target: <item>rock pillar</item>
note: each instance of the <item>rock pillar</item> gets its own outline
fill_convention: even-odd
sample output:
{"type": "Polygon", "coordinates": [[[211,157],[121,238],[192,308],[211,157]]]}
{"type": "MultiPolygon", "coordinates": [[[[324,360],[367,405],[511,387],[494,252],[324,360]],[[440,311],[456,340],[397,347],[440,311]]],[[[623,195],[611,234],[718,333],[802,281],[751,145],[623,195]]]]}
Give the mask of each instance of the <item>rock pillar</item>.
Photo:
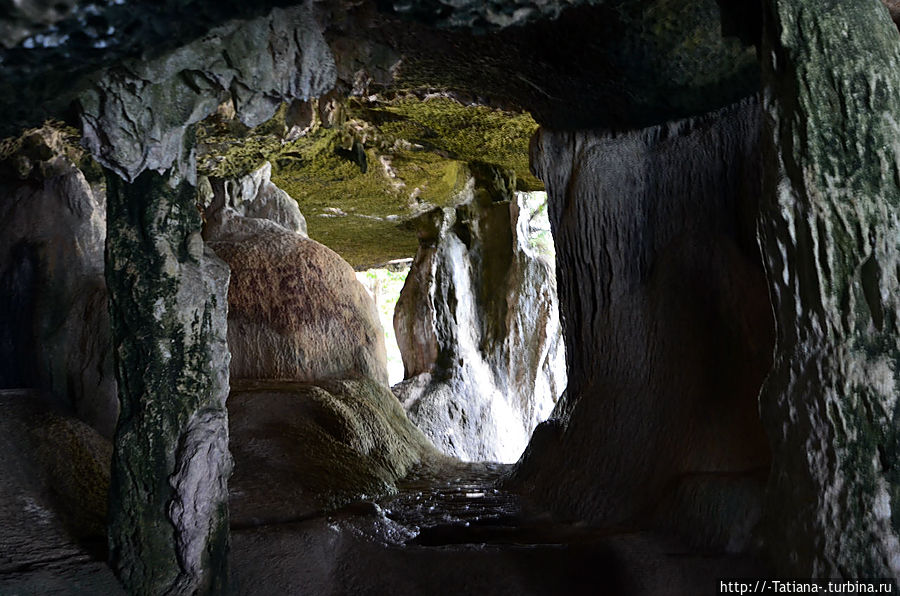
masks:
{"type": "Polygon", "coordinates": [[[900,340],[897,323],[900,312],[900,35],[880,2],[847,2],[808,0],[767,0],[764,27],[767,167],[759,227],[778,330],[774,368],[761,395],[761,414],[772,444],[774,462],[769,488],[769,546],[775,562],[794,575],[900,577],[900,410],[899,406],[900,340]]]}
{"type": "Polygon", "coordinates": [[[165,173],[146,171],[129,184],[108,171],[108,205],[106,266],[121,411],[115,438],[110,505],[110,545],[113,568],[131,594],[201,594],[221,592],[225,581],[228,538],[227,480],[231,472],[225,402],[229,391],[228,370],[230,357],[226,342],[228,267],[203,244],[195,187],[179,177],[176,168],[165,173]]]}

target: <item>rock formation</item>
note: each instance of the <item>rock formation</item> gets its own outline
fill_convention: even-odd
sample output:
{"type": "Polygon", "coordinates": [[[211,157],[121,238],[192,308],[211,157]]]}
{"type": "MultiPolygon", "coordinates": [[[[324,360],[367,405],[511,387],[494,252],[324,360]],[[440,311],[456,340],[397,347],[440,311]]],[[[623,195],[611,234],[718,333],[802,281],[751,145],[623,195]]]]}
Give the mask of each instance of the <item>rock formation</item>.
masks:
{"type": "Polygon", "coordinates": [[[877,3],[838,3],[826,10],[803,0],[766,1],[765,68],[768,125],[765,198],[760,213],[760,233],[778,329],[775,363],[760,398],[760,408],[772,445],[774,458],[768,498],[768,537],[772,556],[783,572],[805,576],[900,577],[900,527],[896,513],[900,505],[900,441],[898,397],[900,294],[900,186],[897,143],[900,99],[900,38],[886,11],[877,3]]]}
{"type": "Polygon", "coordinates": [[[50,593],[67,595],[84,594],[125,594],[105,563],[90,560],[105,553],[107,500],[111,451],[111,443],[84,423],[65,415],[41,400],[39,395],[27,390],[0,390],[0,477],[4,478],[0,486],[0,549],[0,594],[50,593]]]}
{"type": "Polygon", "coordinates": [[[97,160],[126,180],[132,180],[145,169],[169,169],[179,158],[185,134],[189,127],[214,112],[222,101],[230,97],[239,118],[248,126],[255,126],[270,118],[282,101],[315,97],[329,90],[336,78],[333,57],[307,4],[285,10],[276,9],[267,16],[244,22],[231,22],[201,39],[169,52],[152,61],[128,60],[79,97],[85,143],[97,160]]]}
{"type": "Polygon", "coordinates": [[[228,295],[229,311],[228,343],[232,353],[231,374],[232,379],[278,379],[310,382],[329,379],[368,378],[387,386],[386,356],[383,335],[374,302],[356,278],[353,269],[333,251],[305,236],[303,220],[295,202],[268,180],[268,165],[235,183],[217,181],[213,186],[214,197],[208,210],[206,236],[210,247],[229,264],[232,277],[228,295]],[[253,216],[265,214],[274,219],[253,216]]]}
{"type": "Polygon", "coordinates": [[[227,575],[227,481],[231,471],[225,403],[229,389],[226,305],[229,268],[203,244],[195,189],[174,169],[164,174],[146,171],[129,184],[110,171],[108,177],[108,222],[106,272],[121,410],[116,432],[110,495],[110,562],[130,594],[205,593],[222,591],[227,575]]]}
{"type": "Polygon", "coordinates": [[[2,170],[6,175],[0,183],[0,323],[0,388],[38,388],[109,438],[115,427],[118,408],[112,362],[106,288],[103,273],[103,254],[106,229],[105,191],[101,184],[90,185],[74,162],[81,153],[67,142],[64,131],[48,126],[25,134],[2,160],[2,170]]]}
{"type": "Polygon", "coordinates": [[[495,168],[476,166],[472,196],[456,208],[437,209],[419,218],[420,246],[397,305],[394,322],[406,372],[406,380],[394,388],[413,420],[444,453],[468,460],[515,461],[522,452],[534,426],[548,416],[565,385],[564,354],[560,333],[553,265],[530,246],[529,214],[523,195],[513,197],[511,180],[495,168]]]}
{"type": "Polygon", "coordinates": [[[679,513],[663,514],[666,519],[651,522],[657,504],[675,499],[684,482],[694,484],[685,503],[693,508],[703,501],[706,513],[691,530],[694,537],[721,545],[748,540],[746,520],[759,515],[758,499],[727,494],[733,483],[728,476],[765,472],[768,455],[755,398],[770,363],[772,324],[751,221],[759,194],[760,103],[749,100],[707,116],[629,133],[541,131],[531,154],[534,166],[547,185],[551,221],[556,242],[561,316],[564,322],[569,384],[551,419],[537,428],[513,480],[563,516],[585,519],[596,524],[675,524],[679,513]],[[735,511],[726,505],[736,500],[743,504],[735,511]],[[721,536],[712,526],[727,529],[721,536]]]}
{"type": "Polygon", "coordinates": [[[231,502],[233,524],[242,527],[295,520],[359,499],[367,499],[396,490],[396,484],[413,466],[438,455],[430,443],[410,421],[392,393],[379,382],[364,380],[319,381],[314,384],[278,381],[237,381],[229,398],[229,409],[233,450],[236,463],[231,502]]]}

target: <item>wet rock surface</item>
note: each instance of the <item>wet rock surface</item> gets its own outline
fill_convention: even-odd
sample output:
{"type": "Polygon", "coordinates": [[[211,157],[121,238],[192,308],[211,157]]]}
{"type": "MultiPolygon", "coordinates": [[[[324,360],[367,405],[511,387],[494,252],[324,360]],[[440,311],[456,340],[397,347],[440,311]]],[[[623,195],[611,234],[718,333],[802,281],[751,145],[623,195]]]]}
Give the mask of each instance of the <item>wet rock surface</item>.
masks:
{"type": "Polygon", "coordinates": [[[233,534],[234,588],[238,594],[252,594],[262,582],[278,593],[355,594],[485,594],[489,595],[610,594],[714,594],[718,588],[717,577],[762,574],[766,569],[752,559],[711,552],[700,553],[669,536],[628,531],[604,532],[553,520],[524,504],[519,496],[496,487],[507,466],[447,462],[438,466],[424,465],[398,484],[399,493],[381,499],[358,502],[323,516],[291,523],[236,530],[233,534]]]}
{"type": "Polygon", "coordinates": [[[394,322],[407,378],[393,388],[412,419],[443,453],[471,461],[515,461],[523,450],[534,427],[549,415],[565,386],[565,354],[561,336],[552,255],[542,254],[529,227],[536,205],[527,206],[528,194],[513,194],[514,183],[501,169],[485,168],[473,179],[471,196],[458,207],[432,211],[419,219],[420,246],[395,309],[394,322]]]}
{"type": "Polygon", "coordinates": [[[316,384],[268,381],[235,381],[228,403],[235,468],[230,498],[232,526],[238,528],[304,519],[351,501],[395,491],[397,482],[424,459],[441,459],[428,441],[410,422],[394,397],[387,388],[371,380],[320,381],[316,384]]]}

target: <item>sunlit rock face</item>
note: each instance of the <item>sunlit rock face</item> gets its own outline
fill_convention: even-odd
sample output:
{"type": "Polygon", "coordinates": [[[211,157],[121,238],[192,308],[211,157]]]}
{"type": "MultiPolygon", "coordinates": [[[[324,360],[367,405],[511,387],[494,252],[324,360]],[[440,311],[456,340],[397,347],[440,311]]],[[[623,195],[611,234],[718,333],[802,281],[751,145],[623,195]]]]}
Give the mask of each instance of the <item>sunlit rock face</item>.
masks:
{"type": "Polygon", "coordinates": [[[701,541],[735,549],[746,543],[754,519],[758,519],[762,484],[741,480],[767,469],[768,454],[757,410],[757,395],[771,358],[773,326],[752,223],[760,191],[760,109],[758,101],[746,101],[703,117],[623,134],[541,131],[533,147],[532,162],[546,183],[557,254],[560,306],[564,324],[569,376],[568,390],[549,421],[538,427],[513,480],[560,514],[605,524],[626,523],[672,526],[701,541]]]}
{"type": "Polygon", "coordinates": [[[774,366],[760,397],[760,409],[773,446],[773,468],[770,482],[767,533],[773,560],[786,574],[834,577],[900,577],[900,465],[898,387],[900,383],[900,185],[897,146],[900,96],[900,36],[880,3],[838,3],[822,11],[816,2],[796,1],[766,2],[770,15],[765,33],[767,112],[766,200],[760,210],[760,233],[779,333],[774,366]]]}
{"type": "Polygon", "coordinates": [[[228,296],[229,309],[228,342],[232,354],[231,377],[235,379],[279,379],[301,381],[356,378],[372,379],[387,386],[387,366],[383,332],[373,300],[356,278],[352,267],[327,247],[306,237],[305,225],[295,201],[269,181],[269,168],[265,167],[238,181],[212,181],[205,235],[210,247],[229,264],[232,276],[228,296]]]}
{"type": "Polygon", "coordinates": [[[408,379],[394,388],[410,417],[443,452],[467,460],[515,461],[521,453],[535,424],[547,417],[565,386],[565,357],[559,327],[554,270],[546,255],[542,256],[528,227],[533,213],[528,210],[528,195],[514,195],[501,171],[489,168],[476,172],[471,200],[455,208],[438,209],[420,218],[420,246],[397,305],[394,323],[408,379]]]}
{"type": "Polygon", "coordinates": [[[48,127],[30,132],[19,141],[18,149],[2,160],[3,179],[0,183],[0,388],[29,387],[46,391],[55,402],[74,411],[80,418],[108,437],[113,434],[118,410],[112,362],[106,287],[103,275],[103,256],[106,220],[105,191],[101,184],[90,185],[73,161],[77,152],[68,142],[61,131],[48,127]]]}

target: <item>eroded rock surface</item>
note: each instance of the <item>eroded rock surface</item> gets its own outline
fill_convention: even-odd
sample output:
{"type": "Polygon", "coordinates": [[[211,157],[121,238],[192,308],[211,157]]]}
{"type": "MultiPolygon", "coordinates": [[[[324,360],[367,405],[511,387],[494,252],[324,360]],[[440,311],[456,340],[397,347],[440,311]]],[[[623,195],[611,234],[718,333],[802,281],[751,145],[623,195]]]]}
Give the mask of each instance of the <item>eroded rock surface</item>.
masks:
{"type": "Polygon", "coordinates": [[[294,201],[269,181],[266,167],[239,182],[215,182],[205,234],[210,246],[231,268],[231,282],[228,294],[229,310],[228,342],[232,353],[231,376],[235,379],[280,379],[312,382],[327,379],[368,378],[387,386],[387,369],[384,337],[373,300],[356,278],[352,267],[332,250],[304,236],[302,216],[294,201]],[[246,186],[255,187],[254,179],[261,176],[267,180],[261,186],[267,192],[251,192],[236,200],[235,188],[246,186]],[[269,220],[251,215],[266,215],[269,220]]]}
{"type": "Polygon", "coordinates": [[[195,189],[174,171],[161,174],[147,171],[130,184],[108,173],[108,226],[106,266],[121,409],[115,440],[115,452],[110,494],[110,560],[128,593],[153,595],[164,593],[214,593],[222,590],[226,579],[228,534],[227,481],[231,471],[225,401],[229,391],[226,304],[229,268],[203,244],[195,189]]]}
{"type": "Polygon", "coordinates": [[[679,500],[693,510],[702,502],[703,515],[684,512],[689,537],[723,547],[739,548],[747,543],[750,520],[759,517],[759,490],[733,480],[765,469],[769,458],[755,399],[771,358],[772,322],[752,224],[760,189],[760,106],[753,99],[706,116],[624,134],[541,131],[532,151],[533,164],[546,183],[557,254],[560,306],[565,331],[569,384],[551,419],[538,427],[516,472],[515,482],[560,514],[604,524],[678,525],[681,513],[657,509],[679,500]]]}
{"type": "Polygon", "coordinates": [[[103,265],[106,218],[105,190],[101,184],[90,184],[74,162],[77,153],[63,131],[49,126],[29,132],[18,141],[18,147],[0,160],[3,178],[0,182],[0,388],[29,387],[41,389],[107,437],[112,437],[118,412],[103,265]]]}
{"type": "Polygon", "coordinates": [[[248,126],[255,126],[270,118],[282,101],[315,97],[328,91],[335,82],[336,74],[333,56],[313,15],[312,2],[285,9],[274,9],[266,16],[246,21],[236,20],[217,27],[201,38],[150,60],[126,60],[100,78],[79,97],[85,144],[99,162],[129,181],[146,169],[164,170],[187,158],[182,152],[184,136],[189,127],[214,112],[225,99],[232,99],[238,117],[248,126]]]}
{"type": "Polygon", "coordinates": [[[82,422],[61,414],[42,402],[39,395],[25,390],[0,390],[0,478],[0,577],[0,591],[4,594],[54,594],[75,596],[79,594],[124,594],[105,562],[107,493],[109,485],[109,471],[112,448],[108,441],[82,422]]]}
{"type": "Polygon", "coordinates": [[[900,221],[900,182],[897,177],[900,88],[900,37],[880,3],[838,3],[822,11],[814,1],[766,1],[769,17],[765,38],[767,105],[766,199],[760,213],[760,232],[778,329],[775,363],[760,398],[760,409],[774,449],[768,501],[768,538],[773,560],[785,573],[831,577],[900,577],[900,468],[896,464],[900,448],[898,393],[900,364],[900,221]]]}
{"type": "Polygon", "coordinates": [[[369,380],[345,380],[341,381],[319,381],[314,384],[268,381],[240,381],[235,384],[228,403],[235,465],[231,499],[233,525],[237,527],[296,521],[360,498],[365,499],[396,490],[396,482],[424,460],[433,460],[438,454],[424,436],[410,421],[392,393],[382,384],[369,380]]]}
{"type": "Polygon", "coordinates": [[[476,173],[471,198],[459,207],[434,210],[419,219],[420,246],[395,310],[394,323],[408,379],[394,388],[413,420],[444,453],[468,460],[515,461],[522,452],[534,426],[548,416],[565,386],[565,356],[560,333],[553,264],[532,245],[525,195],[513,196],[511,182],[500,169],[486,167],[476,173]]]}

